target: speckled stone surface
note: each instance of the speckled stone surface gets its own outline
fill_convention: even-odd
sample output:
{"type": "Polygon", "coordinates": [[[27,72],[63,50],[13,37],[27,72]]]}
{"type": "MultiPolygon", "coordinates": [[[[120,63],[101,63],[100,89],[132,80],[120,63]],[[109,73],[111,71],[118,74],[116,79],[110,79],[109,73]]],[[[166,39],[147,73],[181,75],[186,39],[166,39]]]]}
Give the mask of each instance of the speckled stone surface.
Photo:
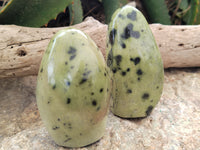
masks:
{"type": "MultiPolygon", "coordinates": [[[[195,68],[191,69],[171,69],[165,70],[165,81],[163,93],[160,101],[148,118],[138,119],[124,119],[114,116],[111,112],[109,114],[105,136],[99,141],[91,145],[78,149],[81,150],[140,150],[162,150],[160,149],[169,150],[200,150],[200,72],[200,68],[195,68]]],[[[69,148],[60,147],[56,145],[47,132],[40,118],[36,103],[35,95],[36,77],[32,76],[28,77],[13,79],[1,79],[0,82],[0,150],[7,150],[64,150],[69,148]]]]}

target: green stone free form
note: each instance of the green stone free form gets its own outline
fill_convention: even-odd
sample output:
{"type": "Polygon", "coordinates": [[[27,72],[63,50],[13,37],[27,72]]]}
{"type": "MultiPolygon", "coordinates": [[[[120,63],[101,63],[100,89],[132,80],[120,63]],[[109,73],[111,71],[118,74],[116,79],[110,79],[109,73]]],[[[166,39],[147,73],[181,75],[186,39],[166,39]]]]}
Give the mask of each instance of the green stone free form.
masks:
{"type": "Polygon", "coordinates": [[[113,15],[111,21],[109,25],[107,43],[107,64],[110,68],[113,73],[113,79],[112,101],[111,108],[113,113],[118,116],[126,118],[133,118],[144,117],[150,114],[152,110],[158,102],[162,94],[164,73],[163,65],[160,53],[158,49],[157,45],[147,22],[142,13],[135,8],[131,6],[125,6],[117,10],[113,15]]]}
{"type": "Polygon", "coordinates": [[[37,97],[37,103],[41,117],[45,125],[47,130],[55,142],[59,145],[67,147],[81,147],[92,143],[98,140],[103,136],[106,124],[106,117],[109,106],[110,79],[105,61],[100,51],[92,40],[80,30],[74,29],[67,29],[60,31],[52,38],[44,55],[41,64],[38,76],[36,95],[37,97]]]}

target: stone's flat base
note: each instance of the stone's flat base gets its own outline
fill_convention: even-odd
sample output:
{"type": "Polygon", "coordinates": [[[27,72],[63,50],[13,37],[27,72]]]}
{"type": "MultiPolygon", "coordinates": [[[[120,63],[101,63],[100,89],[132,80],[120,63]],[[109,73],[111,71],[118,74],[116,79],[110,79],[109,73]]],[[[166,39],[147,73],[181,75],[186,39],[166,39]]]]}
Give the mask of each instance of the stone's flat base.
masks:
{"type": "MultiPolygon", "coordinates": [[[[145,150],[160,149],[200,149],[200,139],[199,141],[200,133],[200,68],[192,68],[190,69],[169,69],[165,71],[165,81],[163,94],[160,101],[153,111],[148,117],[141,119],[123,119],[115,116],[111,113],[109,113],[105,136],[98,142],[86,147],[77,149],[80,150],[115,150],[117,149],[122,150],[147,149],[145,150]]],[[[23,149],[32,150],[37,149],[48,150],[52,149],[57,150],[61,150],[68,149],[56,145],[47,132],[40,118],[36,103],[35,95],[36,81],[36,76],[31,76],[29,77],[10,79],[1,79],[0,82],[0,149],[5,150],[19,150],[23,149]]]]}

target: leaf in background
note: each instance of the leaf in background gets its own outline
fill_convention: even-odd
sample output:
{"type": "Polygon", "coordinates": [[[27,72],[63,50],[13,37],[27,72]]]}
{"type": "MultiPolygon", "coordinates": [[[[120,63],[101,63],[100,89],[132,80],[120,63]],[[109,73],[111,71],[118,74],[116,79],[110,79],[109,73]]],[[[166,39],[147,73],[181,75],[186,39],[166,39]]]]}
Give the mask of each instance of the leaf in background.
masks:
{"type": "Polygon", "coordinates": [[[141,0],[143,5],[145,8],[147,12],[151,22],[154,23],[159,23],[167,25],[170,25],[171,24],[170,17],[168,13],[168,11],[167,7],[165,3],[165,0],[141,0]]]}
{"type": "Polygon", "coordinates": [[[130,1],[126,0],[102,0],[104,8],[106,20],[106,23],[109,23],[113,14],[115,11],[117,9],[123,6],[124,5],[125,5],[130,1]]]}
{"type": "Polygon", "coordinates": [[[80,0],[73,0],[71,5],[69,6],[70,18],[70,25],[78,24],[78,23],[82,22],[83,18],[83,12],[81,2],[80,0]]]}
{"type": "Polygon", "coordinates": [[[200,0],[191,0],[190,4],[191,6],[191,8],[190,9],[184,17],[183,20],[187,23],[185,24],[191,25],[195,25],[200,24],[200,0]]]}
{"type": "MultiPolygon", "coordinates": [[[[188,0],[181,0],[180,7],[179,8],[183,10],[186,10],[188,7],[189,3],[188,3],[188,0]]],[[[178,0],[177,0],[178,1],[178,0]]],[[[178,2],[177,3],[178,3],[178,2]]]]}
{"type": "Polygon", "coordinates": [[[72,0],[25,0],[10,0],[8,4],[0,11],[0,24],[14,24],[24,26],[35,27],[39,27],[43,25],[49,21],[51,19],[55,18],[59,12],[63,11],[70,3],[71,5],[72,0]]]}

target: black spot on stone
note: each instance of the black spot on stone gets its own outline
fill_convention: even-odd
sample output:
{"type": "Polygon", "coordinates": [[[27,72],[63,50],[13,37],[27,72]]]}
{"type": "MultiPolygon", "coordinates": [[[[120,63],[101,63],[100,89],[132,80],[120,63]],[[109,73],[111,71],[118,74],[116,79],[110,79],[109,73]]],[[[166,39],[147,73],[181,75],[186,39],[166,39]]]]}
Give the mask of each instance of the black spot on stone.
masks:
{"type": "Polygon", "coordinates": [[[153,98],[152,100],[149,102],[153,102],[153,98]]]}
{"type": "Polygon", "coordinates": [[[137,31],[132,31],[131,33],[131,37],[133,37],[137,39],[140,37],[140,33],[137,31]]]}
{"type": "Polygon", "coordinates": [[[77,55],[72,55],[71,57],[70,55],[70,60],[73,60],[76,56],[77,55]]]}
{"type": "Polygon", "coordinates": [[[142,75],[143,73],[141,69],[138,69],[137,71],[137,75],[142,75]]]}
{"type": "Polygon", "coordinates": [[[94,95],[93,91],[91,94],[92,95],[94,95]]]}
{"type": "Polygon", "coordinates": [[[156,89],[159,89],[159,86],[157,86],[156,89]]]}
{"type": "Polygon", "coordinates": [[[139,76],[137,79],[139,82],[141,80],[139,76]]]}
{"type": "Polygon", "coordinates": [[[133,90],[129,89],[127,91],[128,94],[132,93],[132,91],[133,90]]]}
{"type": "Polygon", "coordinates": [[[124,32],[121,36],[122,38],[127,39],[131,37],[137,38],[136,39],[140,37],[140,33],[137,31],[133,31],[133,24],[130,23],[125,27],[124,32]]]}
{"type": "Polygon", "coordinates": [[[121,47],[125,49],[126,48],[126,44],[124,42],[123,44],[122,42],[121,47]]]}
{"type": "Polygon", "coordinates": [[[124,71],[122,71],[121,75],[124,76],[126,76],[126,72],[124,71]]]}
{"type": "Polygon", "coordinates": [[[91,72],[92,71],[87,71],[83,73],[83,76],[88,77],[91,72]]]}
{"type": "Polygon", "coordinates": [[[71,123],[68,123],[68,128],[71,129],[72,129],[72,127],[71,123]]]}
{"type": "Polygon", "coordinates": [[[137,20],[136,19],[137,14],[133,9],[133,11],[127,14],[127,18],[128,18],[133,21],[137,20]]]}
{"type": "Polygon", "coordinates": [[[60,128],[61,127],[56,126],[51,129],[56,130],[60,128]]]}
{"type": "Polygon", "coordinates": [[[50,104],[50,101],[48,101],[47,104],[50,104]]]}
{"type": "Polygon", "coordinates": [[[112,70],[113,73],[116,73],[117,71],[116,67],[115,69],[114,67],[112,70]]]}
{"type": "Polygon", "coordinates": [[[108,54],[107,61],[107,65],[108,67],[112,66],[113,62],[113,54],[112,49],[111,49],[108,54]]]}
{"type": "Polygon", "coordinates": [[[140,62],[140,57],[136,57],[134,60],[135,65],[139,64],[140,62]]]}
{"type": "Polygon", "coordinates": [[[144,32],[143,28],[141,31],[142,32],[144,32]]]}
{"type": "Polygon", "coordinates": [[[42,73],[43,72],[43,68],[41,68],[40,72],[42,73]]]}
{"type": "Polygon", "coordinates": [[[72,84],[68,81],[66,81],[66,86],[70,86],[72,84]]]}
{"type": "Polygon", "coordinates": [[[83,77],[79,84],[82,84],[86,82],[90,73],[92,72],[90,71],[88,71],[86,67],[84,74],[83,72],[83,77]]]}
{"type": "Polygon", "coordinates": [[[122,60],[122,56],[121,55],[117,55],[116,57],[115,55],[115,59],[118,66],[119,66],[122,60]]]}
{"type": "Polygon", "coordinates": [[[82,133],[80,133],[80,136],[82,136],[82,133]]]}
{"type": "Polygon", "coordinates": [[[65,143],[71,140],[73,138],[69,138],[65,140],[64,143],[65,143]]]}
{"type": "Polygon", "coordinates": [[[79,84],[83,84],[88,80],[85,78],[83,78],[80,82],[79,84]]]}
{"type": "Polygon", "coordinates": [[[72,69],[75,67],[73,66],[69,67],[72,69]]]}
{"type": "Polygon", "coordinates": [[[116,29],[112,29],[110,32],[109,39],[110,44],[113,45],[115,40],[115,38],[117,31],[116,29]]]}
{"type": "Polygon", "coordinates": [[[131,71],[130,70],[130,68],[127,68],[127,72],[131,71]]]}
{"type": "Polygon", "coordinates": [[[146,115],[149,116],[153,109],[153,106],[150,105],[147,109],[146,111],[146,115]]]}
{"type": "Polygon", "coordinates": [[[99,92],[102,93],[103,92],[103,88],[101,88],[99,92]]]}
{"type": "Polygon", "coordinates": [[[125,27],[124,32],[121,36],[122,38],[126,39],[130,38],[133,27],[133,25],[131,23],[129,24],[125,27]]]}
{"type": "Polygon", "coordinates": [[[66,103],[66,104],[70,104],[71,103],[71,99],[69,98],[67,98],[66,103]]]}
{"type": "Polygon", "coordinates": [[[58,118],[57,121],[60,121],[60,118],[58,118]]]}
{"type": "Polygon", "coordinates": [[[68,53],[69,54],[75,54],[76,53],[76,49],[74,47],[70,47],[68,53]]]}
{"type": "Polygon", "coordinates": [[[105,78],[107,75],[105,72],[104,74],[105,78]]]}
{"type": "Polygon", "coordinates": [[[63,123],[64,126],[66,126],[66,123],[63,123]]]}
{"type": "Polygon", "coordinates": [[[69,63],[66,61],[65,64],[66,65],[69,63]]]}
{"type": "Polygon", "coordinates": [[[126,19],[124,18],[126,17],[121,14],[119,14],[118,17],[122,19],[126,19]]]}
{"type": "Polygon", "coordinates": [[[92,103],[93,106],[96,106],[97,104],[96,100],[93,100],[92,103]]]}
{"type": "Polygon", "coordinates": [[[56,84],[54,84],[52,88],[54,91],[56,87],[56,84]]]}
{"type": "Polygon", "coordinates": [[[142,100],[143,99],[145,100],[149,98],[149,94],[148,93],[144,93],[142,96],[142,100]]]}

